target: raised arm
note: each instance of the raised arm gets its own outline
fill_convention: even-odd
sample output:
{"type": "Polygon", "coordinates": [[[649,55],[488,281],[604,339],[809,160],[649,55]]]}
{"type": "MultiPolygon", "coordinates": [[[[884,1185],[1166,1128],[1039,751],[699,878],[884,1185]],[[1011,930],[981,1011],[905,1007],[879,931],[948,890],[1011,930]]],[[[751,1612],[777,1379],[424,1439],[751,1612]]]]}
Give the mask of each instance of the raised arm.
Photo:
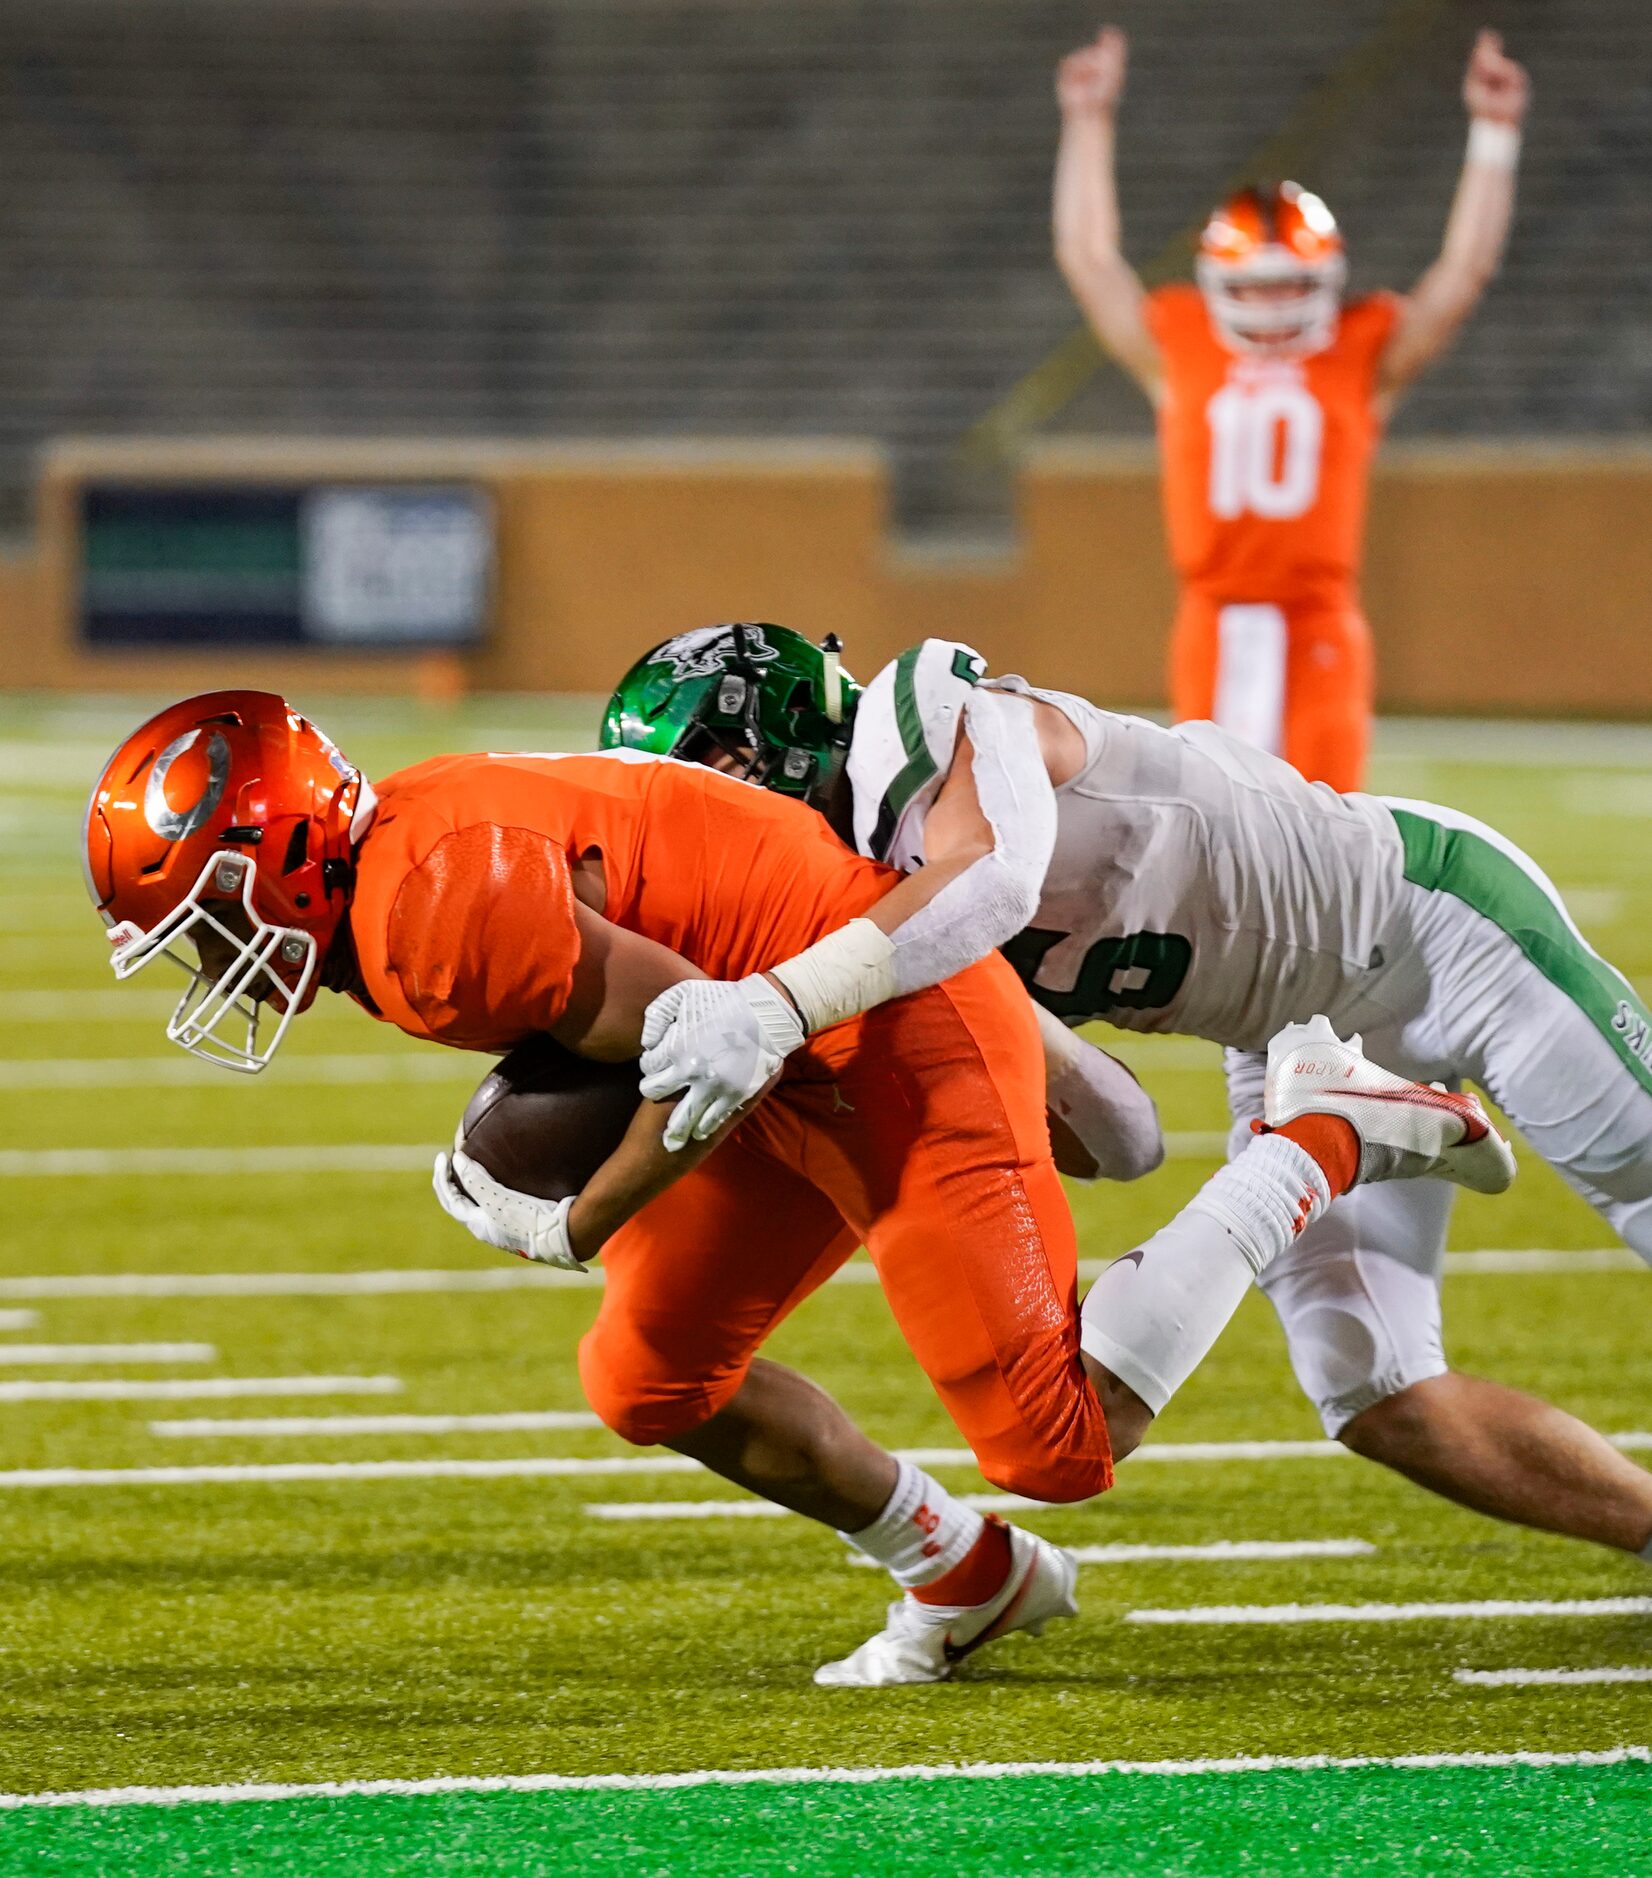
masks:
{"type": "Polygon", "coordinates": [[[1100,343],[1157,404],[1163,388],[1160,350],[1146,323],[1143,284],[1122,254],[1114,154],[1116,115],[1125,80],[1128,44],[1121,28],[1105,27],[1094,42],[1068,55],[1058,67],[1057,92],[1062,121],[1053,185],[1053,231],[1056,262],[1100,343]]]}
{"type": "Polygon", "coordinates": [[[1378,393],[1391,400],[1447,348],[1499,269],[1511,221],[1522,126],[1530,94],[1525,69],[1503,52],[1500,35],[1487,29],[1479,34],[1469,59],[1462,95],[1471,123],[1465,160],[1449,216],[1440,255],[1421,277],[1405,301],[1398,322],[1378,366],[1378,393]]]}

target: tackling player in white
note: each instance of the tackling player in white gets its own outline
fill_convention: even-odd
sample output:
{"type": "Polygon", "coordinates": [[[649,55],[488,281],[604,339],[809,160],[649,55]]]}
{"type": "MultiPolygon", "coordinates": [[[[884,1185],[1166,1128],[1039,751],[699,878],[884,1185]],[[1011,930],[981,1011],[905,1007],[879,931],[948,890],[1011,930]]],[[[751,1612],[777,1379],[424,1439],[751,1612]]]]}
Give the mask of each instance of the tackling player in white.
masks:
{"type": "MultiPolygon", "coordinates": [[[[650,1013],[643,1090],[656,1098],[682,1089],[677,1135],[704,1135],[760,1090],[784,1055],[820,1024],[945,977],[1002,946],[1044,1006],[1068,1024],[1099,1017],[1128,1028],[1202,1036],[1226,1046],[1237,1146],[1263,1112],[1265,1051],[1273,1034],[1320,1013],[1340,1035],[1362,1031],[1371,1062],[1410,1080],[1481,1083],[1532,1144],[1637,1252],[1652,1262],[1652,1015],[1625,979],[1590,949],[1537,865],[1492,830],[1440,806],[1334,793],[1203,722],[1166,729],[1007,677],[993,680],[970,647],[933,639],[909,650],[870,683],[853,714],[842,786],[824,806],[861,851],[902,869],[900,920],[859,918],[797,958],[737,984],[691,983],[663,994],[650,1013]]],[[[1450,1187],[1430,1178],[1359,1189],[1265,1263],[1259,1280],[1282,1319],[1298,1377],[1333,1437],[1425,1486],[1488,1514],[1652,1557],[1652,1478],[1576,1418],[1510,1388],[1452,1371],[1442,1349],[1440,1286],[1450,1187]]],[[[1232,1268],[1178,1221],[1159,1236],[1174,1254],[1111,1267],[1085,1299],[1085,1347],[1157,1411],[1181,1377],[1143,1368],[1150,1333],[1121,1349],[1116,1328],[1210,1312],[1212,1339],[1235,1305],[1232,1268]]]]}

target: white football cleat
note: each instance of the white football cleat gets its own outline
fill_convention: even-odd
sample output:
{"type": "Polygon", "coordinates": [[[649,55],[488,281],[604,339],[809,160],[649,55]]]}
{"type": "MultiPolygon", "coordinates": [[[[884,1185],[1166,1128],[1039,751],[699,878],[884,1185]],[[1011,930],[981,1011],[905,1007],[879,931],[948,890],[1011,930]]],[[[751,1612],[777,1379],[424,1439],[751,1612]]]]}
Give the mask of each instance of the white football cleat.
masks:
{"type": "Polygon", "coordinates": [[[1476,1095],[1412,1082],[1366,1060],[1358,1034],[1341,1041],[1325,1016],[1316,1016],[1306,1024],[1285,1026],[1269,1043],[1263,1111],[1270,1129],[1312,1113],[1344,1118],[1355,1130],[1362,1148],[1357,1183],[1428,1176],[1442,1178],[1480,1193],[1504,1192],[1515,1178],[1516,1162],[1509,1144],[1496,1132],[1476,1095]]]}
{"type": "Polygon", "coordinates": [[[1076,1563],[1068,1552],[1014,1526],[1005,1526],[1011,1545],[1011,1567],[1004,1587],[987,1603],[962,1607],[928,1605],[908,1594],[889,1606],[887,1626],[844,1659],[823,1665],[814,1672],[814,1683],[826,1686],[874,1687],[933,1683],[948,1680],[956,1666],[983,1645],[1018,1631],[1037,1637],[1050,1620],[1075,1616],[1076,1563]]]}

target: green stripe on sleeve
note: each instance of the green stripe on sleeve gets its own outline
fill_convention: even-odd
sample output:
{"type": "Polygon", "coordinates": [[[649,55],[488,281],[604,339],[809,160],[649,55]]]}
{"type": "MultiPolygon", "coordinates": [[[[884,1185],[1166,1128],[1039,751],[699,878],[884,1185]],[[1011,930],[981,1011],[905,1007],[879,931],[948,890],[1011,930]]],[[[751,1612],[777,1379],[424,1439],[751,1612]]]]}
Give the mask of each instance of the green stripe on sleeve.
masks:
{"type": "Polygon", "coordinates": [[[1391,809],[1404,843],[1404,877],[1420,887],[1453,895],[1501,928],[1534,967],[1587,1015],[1645,1090],[1652,1094],[1652,1013],[1623,976],[1579,939],[1556,900],[1513,859],[1479,835],[1397,808],[1391,809]]]}
{"type": "Polygon", "coordinates": [[[902,653],[897,660],[894,681],[894,704],[897,726],[907,761],[891,782],[880,805],[871,847],[877,858],[886,859],[898,820],[915,793],[937,774],[937,766],[926,741],[916,694],[915,675],[921,647],[913,647],[902,653]]]}

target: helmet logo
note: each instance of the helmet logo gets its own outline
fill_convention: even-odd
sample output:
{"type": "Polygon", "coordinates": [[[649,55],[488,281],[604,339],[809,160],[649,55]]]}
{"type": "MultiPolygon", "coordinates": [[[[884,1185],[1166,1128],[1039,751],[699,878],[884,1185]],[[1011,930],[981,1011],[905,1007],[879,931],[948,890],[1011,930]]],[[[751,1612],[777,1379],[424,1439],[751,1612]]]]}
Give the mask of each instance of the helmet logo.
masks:
{"type": "Polygon", "coordinates": [[[152,768],[145,785],[143,806],[146,823],[157,836],[171,843],[185,839],[202,829],[222,801],[229,773],[230,753],[226,739],[214,729],[207,745],[208,777],[202,794],[193,805],[181,810],[171,807],[164,788],[172,763],[194,745],[201,732],[197,727],[177,738],[162,751],[152,768]]]}
{"type": "MultiPolygon", "coordinates": [[[[733,648],[732,629],[726,625],[693,629],[666,641],[649,659],[649,664],[670,664],[675,682],[680,683],[693,678],[714,676],[722,671],[724,660],[733,648]]],[[[779,652],[768,644],[759,626],[744,626],[742,630],[744,656],[754,664],[770,663],[779,657],[779,652]]]]}

